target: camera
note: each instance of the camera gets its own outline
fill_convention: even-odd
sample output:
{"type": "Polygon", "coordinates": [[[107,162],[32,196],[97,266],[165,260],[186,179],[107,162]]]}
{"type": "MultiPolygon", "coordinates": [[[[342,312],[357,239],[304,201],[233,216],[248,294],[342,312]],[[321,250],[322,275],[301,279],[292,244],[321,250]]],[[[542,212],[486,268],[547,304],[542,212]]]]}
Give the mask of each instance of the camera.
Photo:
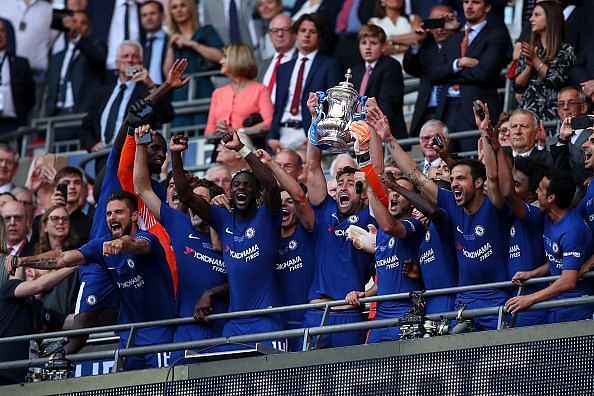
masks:
{"type": "Polygon", "coordinates": [[[137,74],[142,70],[142,67],[140,66],[126,66],[124,70],[125,75],[128,77],[133,77],[137,74]]]}
{"type": "Polygon", "coordinates": [[[436,321],[428,320],[425,315],[426,300],[423,297],[423,292],[411,292],[410,297],[413,303],[413,307],[405,314],[401,321],[400,328],[401,330],[400,339],[409,339],[426,338],[444,335],[451,334],[451,327],[448,320],[444,318],[440,321],[436,321]]]}
{"type": "Polygon", "coordinates": [[[56,186],[56,190],[61,194],[62,194],[65,200],[67,199],[68,189],[68,185],[64,183],[61,183],[56,186]]]}
{"type": "Polygon", "coordinates": [[[65,358],[66,354],[64,350],[64,346],[69,343],[69,339],[65,337],[58,340],[53,340],[44,341],[40,346],[41,351],[39,354],[39,358],[48,357],[49,361],[42,366],[30,368],[25,380],[28,382],[34,382],[49,381],[70,378],[74,376],[75,365],[69,360],[65,358]]]}
{"type": "Polygon", "coordinates": [[[594,116],[592,115],[585,115],[581,116],[575,117],[571,119],[571,127],[573,130],[577,130],[590,128],[594,126],[594,116]]]}
{"type": "Polygon", "coordinates": [[[446,22],[445,18],[438,18],[434,19],[426,19],[422,21],[422,25],[423,29],[443,29],[445,26],[445,22],[446,22]]]}

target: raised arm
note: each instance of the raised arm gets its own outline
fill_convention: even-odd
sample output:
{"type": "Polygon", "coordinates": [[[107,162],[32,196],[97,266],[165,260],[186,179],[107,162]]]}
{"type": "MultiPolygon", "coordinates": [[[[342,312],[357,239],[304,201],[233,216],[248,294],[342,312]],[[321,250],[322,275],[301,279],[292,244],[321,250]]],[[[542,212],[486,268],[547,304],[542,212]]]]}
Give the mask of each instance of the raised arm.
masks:
{"type": "MultiPolygon", "coordinates": [[[[308,141],[307,150],[306,155],[307,159],[306,163],[307,167],[307,180],[308,198],[311,205],[316,206],[320,204],[326,198],[327,194],[326,180],[323,171],[321,163],[322,155],[321,150],[308,141]]],[[[315,93],[310,92],[307,103],[308,108],[313,117],[318,106],[318,99],[315,93]]]]}
{"type": "Polygon", "coordinates": [[[211,219],[210,212],[210,204],[203,198],[193,192],[183,168],[183,163],[181,153],[187,149],[188,145],[188,137],[178,135],[171,138],[170,147],[172,165],[174,182],[179,199],[183,204],[192,209],[192,211],[209,224],[211,219]]]}
{"type": "Polygon", "coordinates": [[[499,187],[505,203],[511,210],[514,217],[520,220],[524,219],[526,212],[526,208],[525,204],[519,195],[515,192],[515,186],[512,172],[508,164],[507,159],[503,150],[498,150],[496,154],[497,158],[497,164],[499,180],[499,187]]]}
{"type": "Polygon", "coordinates": [[[18,258],[18,267],[26,267],[45,270],[52,269],[57,269],[67,267],[74,267],[86,264],[83,254],[76,250],[69,250],[71,251],[61,252],[51,251],[34,256],[18,258]]]}
{"type": "Polygon", "coordinates": [[[160,217],[160,213],[161,201],[153,189],[150,180],[150,176],[147,163],[147,145],[139,143],[139,139],[147,133],[152,133],[154,136],[154,131],[151,130],[149,124],[135,129],[136,150],[133,175],[134,187],[135,192],[158,220],[160,217]]]}
{"type": "Polygon", "coordinates": [[[483,119],[480,118],[476,110],[473,108],[476,123],[481,133],[481,137],[483,144],[483,162],[485,166],[487,178],[486,184],[489,197],[494,206],[500,209],[504,206],[504,200],[499,187],[498,174],[498,169],[496,153],[500,148],[497,137],[494,132],[490,120],[488,106],[479,101],[477,101],[484,111],[485,115],[483,119]]]}
{"type": "Polygon", "coordinates": [[[437,224],[441,223],[443,219],[443,213],[438,206],[430,202],[424,197],[416,192],[408,190],[398,184],[391,173],[387,173],[384,178],[384,182],[387,187],[395,191],[404,197],[419,211],[433,222],[437,224]]]}
{"type": "Polygon", "coordinates": [[[276,180],[271,170],[261,162],[259,158],[244,145],[239,138],[236,130],[229,130],[223,133],[222,140],[226,148],[238,152],[246,161],[253,171],[255,176],[258,180],[264,189],[264,200],[272,213],[278,213],[281,209],[280,189],[276,180]]]}
{"type": "Polygon", "coordinates": [[[256,152],[256,154],[270,169],[284,190],[286,190],[294,202],[296,214],[300,222],[308,231],[312,231],[315,223],[315,216],[312,208],[303,190],[296,180],[292,177],[278,164],[274,161],[266,151],[261,149],[256,152]]]}
{"type": "Polygon", "coordinates": [[[437,203],[438,188],[436,184],[424,175],[419,169],[415,161],[407,155],[390,132],[388,121],[381,111],[378,106],[369,105],[369,101],[366,105],[368,116],[368,122],[374,128],[381,140],[388,144],[389,150],[392,156],[396,161],[398,167],[402,170],[404,174],[417,189],[423,193],[423,195],[433,203],[437,203]]]}

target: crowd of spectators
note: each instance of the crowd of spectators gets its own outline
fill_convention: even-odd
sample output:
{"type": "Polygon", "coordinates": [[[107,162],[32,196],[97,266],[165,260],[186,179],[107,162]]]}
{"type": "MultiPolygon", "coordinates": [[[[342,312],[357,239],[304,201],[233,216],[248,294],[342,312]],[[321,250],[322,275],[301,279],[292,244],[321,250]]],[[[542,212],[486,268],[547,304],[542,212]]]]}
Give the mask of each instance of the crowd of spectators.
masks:
{"type": "MultiPolygon", "coordinates": [[[[327,325],[365,321],[358,299],[370,296],[513,280],[516,284],[546,274],[561,275],[556,282],[526,288],[521,296],[511,297],[508,289],[487,289],[428,299],[425,309],[430,313],[505,305],[517,327],[592,318],[592,306],[569,307],[537,312],[523,310],[540,301],[591,294],[591,285],[580,277],[594,266],[591,229],[593,225],[594,119],[594,51],[588,25],[594,6],[586,0],[524,1],[523,34],[513,43],[504,21],[504,0],[298,0],[289,5],[280,0],[65,0],[66,12],[58,12],[45,0],[11,0],[0,6],[0,134],[14,131],[36,117],[85,113],[81,126],[62,129],[56,139],[80,139],[80,147],[90,152],[109,149],[109,156],[95,160],[96,184],[88,184],[84,172],[50,153],[33,158],[24,186],[14,185],[19,163],[17,148],[0,142],[0,337],[52,330],[88,327],[114,320],[126,323],[194,316],[198,323],[174,329],[166,326],[138,330],[135,346],[317,326],[325,316],[327,325]],[[314,92],[330,89],[348,78],[360,96],[367,96],[367,120],[350,124],[355,153],[340,154],[330,163],[307,135],[320,104],[314,92]],[[192,127],[206,125],[202,133],[216,144],[210,168],[199,178],[183,169],[182,153],[188,149],[188,136],[174,135],[168,143],[158,131],[165,124],[192,127]],[[334,307],[327,315],[319,309],[209,322],[209,314],[345,299],[348,305],[334,307]],[[175,114],[173,102],[210,98],[209,114],[175,114]],[[404,118],[404,79],[410,76],[420,78],[411,120],[404,118]],[[422,160],[417,164],[399,140],[417,136],[422,160]],[[188,84],[187,74],[219,70],[225,81],[202,76],[188,84]],[[502,92],[506,77],[513,92],[506,112],[502,92]],[[454,138],[456,132],[479,129],[480,137],[454,138]]],[[[317,344],[320,348],[399,340],[400,326],[363,332],[359,331],[324,336],[317,344]]],[[[413,307],[410,301],[379,302],[374,312],[376,319],[402,317],[413,307]]],[[[169,357],[148,354],[126,360],[128,369],[162,366],[169,357]]],[[[29,345],[14,343],[0,353],[0,361],[27,358],[29,345]]],[[[0,384],[22,381],[23,371],[0,371],[0,384]]],[[[302,346],[298,341],[268,340],[269,346],[294,351],[302,346]]],[[[495,329],[494,316],[474,319],[473,330],[495,329]]],[[[85,337],[73,337],[66,351],[74,353],[84,346],[85,337]]],[[[126,345],[128,332],[120,332],[120,345],[126,345]]],[[[168,363],[183,358],[178,351],[168,363]]]]}

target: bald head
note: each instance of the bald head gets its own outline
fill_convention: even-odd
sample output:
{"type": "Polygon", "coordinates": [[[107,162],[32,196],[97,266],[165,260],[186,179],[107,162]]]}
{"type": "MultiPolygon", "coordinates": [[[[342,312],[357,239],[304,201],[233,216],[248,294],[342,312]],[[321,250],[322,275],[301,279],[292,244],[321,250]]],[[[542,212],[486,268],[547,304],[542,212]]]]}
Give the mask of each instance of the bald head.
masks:
{"type": "Polygon", "coordinates": [[[271,20],[268,33],[273,44],[275,51],[281,53],[285,53],[295,46],[295,36],[291,31],[292,21],[290,17],[280,13],[271,20]]]}

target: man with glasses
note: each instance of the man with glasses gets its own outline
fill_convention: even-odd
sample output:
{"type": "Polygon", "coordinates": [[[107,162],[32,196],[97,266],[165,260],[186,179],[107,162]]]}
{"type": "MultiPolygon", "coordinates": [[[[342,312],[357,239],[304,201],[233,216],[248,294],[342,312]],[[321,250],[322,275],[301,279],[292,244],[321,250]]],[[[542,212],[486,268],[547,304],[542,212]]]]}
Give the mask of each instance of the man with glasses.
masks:
{"type": "Polygon", "coordinates": [[[0,210],[6,226],[6,243],[11,256],[27,256],[32,254],[32,249],[33,245],[27,239],[27,234],[29,230],[28,224],[26,220],[26,213],[25,206],[21,203],[17,201],[9,201],[4,204],[0,210]]]}
{"type": "Polygon", "coordinates": [[[274,53],[272,57],[264,60],[259,65],[259,70],[264,71],[263,75],[258,76],[260,81],[267,86],[270,93],[270,97],[273,104],[274,104],[276,89],[276,73],[278,66],[292,60],[296,53],[295,46],[295,36],[291,29],[292,21],[289,16],[281,14],[273,18],[270,23],[268,33],[274,49],[274,53]]]}
{"type": "Polygon", "coordinates": [[[561,126],[560,126],[557,144],[551,145],[550,149],[556,167],[565,169],[571,172],[574,180],[579,186],[583,185],[583,182],[591,176],[591,171],[584,169],[584,153],[582,145],[588,138],[589,134],[582,129],[574,130],[570,127],[570,122],[571,118],[582,116],[587,113],[588,105],[585,100],[585,94],[573,86],[562,88],[558,95],[557,110],[561,126]]]}
{"type": "Polygon", "coordinates": [[[440,165],[443,162],[438,153],[434,148],[434,139],[436,135],[440,136],[446,148],[449,142],[448,128],[442,121],[432,119],[428,121],[421,127],[419,137],[419,143],[424,159],[421,169],[422,173],[427,176],[429,169],[440,165]]]}
{"type": "Polygon", "coordinates": [[[0,142],[0,193],[10,192],[14,186],[12,180],[18,169],[18,158],[17,153],[8,145],[0,142]]]}

